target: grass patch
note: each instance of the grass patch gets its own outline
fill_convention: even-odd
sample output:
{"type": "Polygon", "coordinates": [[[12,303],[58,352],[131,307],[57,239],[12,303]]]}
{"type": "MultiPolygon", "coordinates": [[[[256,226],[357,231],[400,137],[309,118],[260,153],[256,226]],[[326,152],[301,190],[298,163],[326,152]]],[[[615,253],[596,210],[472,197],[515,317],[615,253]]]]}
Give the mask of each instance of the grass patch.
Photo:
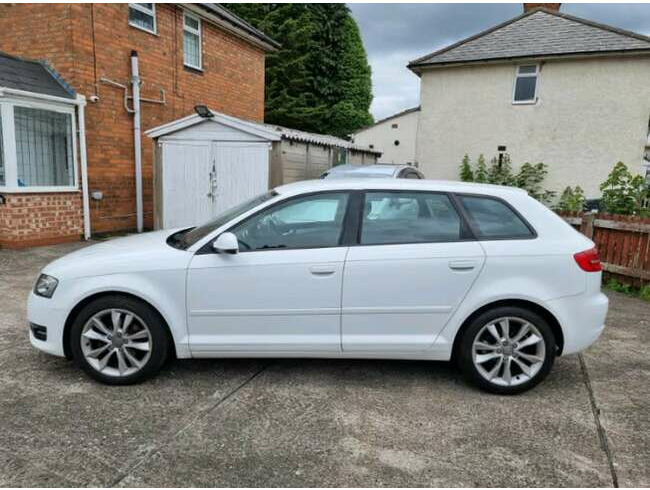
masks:
{"type": "Polygon", "coordinates": [[[615,279],[611,279],[603,286],[607,289],[625,294],[630,296],[637,297],[645,301],[650,302],[650,284],[646,284],[646,285],[640,288],[636,288],[629,284],[624,284],[620,282],[615,279]]]}

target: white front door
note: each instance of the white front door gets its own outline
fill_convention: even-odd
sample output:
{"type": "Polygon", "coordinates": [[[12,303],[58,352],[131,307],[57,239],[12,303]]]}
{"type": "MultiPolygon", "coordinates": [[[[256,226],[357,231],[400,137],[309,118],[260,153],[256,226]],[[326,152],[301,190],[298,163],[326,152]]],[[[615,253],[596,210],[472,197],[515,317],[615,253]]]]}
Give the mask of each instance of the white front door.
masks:
{"type": "Polygon", "coordinates": [[[211,155],[214,171],[214,199],[216,212],[219,213],[269,189],[269,144],[265,142],[213,142],[211,155]]]}
{"type": "Polygon", "coordinates": [[[215,215],[215,202],[212,196],[212,181],[209,176],[212,171],[211,148],[208,142],[166,142],[163,146],[163,180],[162,184],[163,198],[163,215],[162,228],[172,228],[196,225],[206,221],[215,215]]]}
{"type": "Polygon", "coordinates": [[[241,352],[278,354],[308,352],[340,352],[341,292],[344,260],[349,247],[340,245],[348,196],[344,191],[296,198],[275,204],[232,228],[239,241],[240,252],[236,254],[203,253],[195,255],[189,267],[187,281],[187,301],[190,344],[193,356],[205,356],[216,353],[241,352]]]}
{"type": "Polygon", "coordinates": [[[396,352],[424,350],[431,346],[478,276],[484,261],[484,251],[478,242],[466,240],[463,225],[451,201],[445,194],[421,192],[366,192],[359,246],[351,247],[346,260],[343,283],[342,310],[342,347],[344,352],[367,351],[391,351],[396,352]]]}

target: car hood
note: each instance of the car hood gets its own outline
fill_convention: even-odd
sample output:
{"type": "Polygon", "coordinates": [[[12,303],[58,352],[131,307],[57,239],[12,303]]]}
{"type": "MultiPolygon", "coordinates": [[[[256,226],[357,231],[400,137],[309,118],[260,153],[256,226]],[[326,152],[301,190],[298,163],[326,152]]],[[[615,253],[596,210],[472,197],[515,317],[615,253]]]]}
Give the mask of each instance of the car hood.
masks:
{"type": "Polygon", "coordinates": [[[192,255],[190,252],[174,248],[167,244],[167,238],[180,229],[150,232],[113,239],[86,247],[66,255],[52,262],[45,267],[42,272],[55,277],[60,280],[81,277],[135,272],[140,271],[165,270],[181,268],[186,268],[192,255]]]}

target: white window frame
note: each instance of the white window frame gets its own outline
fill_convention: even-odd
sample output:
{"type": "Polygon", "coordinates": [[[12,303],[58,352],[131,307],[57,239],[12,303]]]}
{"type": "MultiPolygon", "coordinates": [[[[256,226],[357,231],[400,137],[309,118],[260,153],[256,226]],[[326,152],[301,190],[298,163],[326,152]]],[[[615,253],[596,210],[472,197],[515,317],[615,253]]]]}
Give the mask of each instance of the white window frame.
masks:
{"type": "Polygon", "coordinates": [[[128,21],[130,26],[148,33],[152,34],[157,35],[156,7],[155,3],[152,3],[152,8],[150,9],[144,7],[140,4],[136,3],[129,3],[128,5],[129,9],[133,9],[145,14],[152,16],[153,20],[153,30],[150,30],[131,21],[130,16],[128,21]]]}
{"type": "Polygon", "coordinates": [[[45,193],[68,192],[79,192],[78,169],[76,107],[62,104],[38,102],[29,100],[7,99],[0,99],[0,117],[2,117],[2,128],[5,174],[5,184],[0,186],[0,193],[45,193]],[[73,184],[65,186],[18,186],[17,151],[16,147],[14,109],[16,107],[22,107],[38,109],[70,114],[72,122],[72,141],[73,149],[72,154],[73,184]]]}
{"type": "Polygon", "coordinates": [[[522,64],[515,67],[515,74],[512,92],[512,105],[525,105],[536,104],[538,100],[539,87],[540,81],[540,63],[530,63],[528,64],[522,64]],[[519,101],[515,100],[517,82],[519,78],[536,78],[535,91],[534,95],[532,99],[519,101]],[[535,73],[525,73],[523,74],[519,73],[520,68],[524,66],[535,66],[535,73]]]}
{"type": "MultiPolygon", "coordinates": [[[[183,62],[184,66],[194,69],[203,71],[202,70],[202,23],[200,18],[185,11],[184,10],[183,23],[183,34],[187,31],[188,33],[193,34],[198,36],[199,58],[199,62],[198,66],[193,65],[187,62],[185,56],[185,49],[183,52],[183,62]],[[198,29],[192,28],[186,25],[186,18],[190,18],[197,21],[198,25],[198,29]]],[[[183,46],[184,44],[184,38],[183,40],[183,46]]]]}

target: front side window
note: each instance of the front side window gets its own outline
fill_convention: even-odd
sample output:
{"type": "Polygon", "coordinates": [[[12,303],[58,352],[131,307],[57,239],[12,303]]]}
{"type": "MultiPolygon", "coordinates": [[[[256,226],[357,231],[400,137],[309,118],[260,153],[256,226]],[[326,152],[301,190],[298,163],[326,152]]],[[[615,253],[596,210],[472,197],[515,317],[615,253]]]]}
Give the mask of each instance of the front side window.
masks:
{"type": "Polygon", "coordinates": [[[536,100],[538,77],[538,65],[524,65],[517,67],[513,98],[513,103],[534,103],[536,100]]]}
{"type": "Polygon", "coordinates": [[[290,249],[334,247],[339,245],[343,229],[343,224],[348,198],[348,193],[325,193],[294,199],[276,205],[259,213],[230,230],[238,238],[241,251],[276,249],[290,249]]]}
{"type": "Polygon", "coordinates": [[[368,192],[365,196],[361,233],[361,245],[371,245],[408,243],[421,243],[455,241],[461,239],[461,220],[447,195],[424,192],[368,192]]]}
{"type": "Polygon", "coordinates": [[[507,205],[501,201],[493,198],[474,196],[460,196],[460,199],[468,214],[478,234],[478,239],[511,239],[532,238],[534,234],[524,221],[507,205]]]}
{"type": "Polygon", "coordinates": [[[17,182],[17,187],[48,186],[74,186],[74,172],[72,114],[63,113],[40,109],[15,106],[14,111],[16,148],[17,182]]]}
{"type": "Polygon", "coordinates": [[[129,23],[130,25],[154,34],[156,33],[156,27],[155,4],[151,3],[129,3],[129,23]]]}
{"type": "Polygon", "coordinates": [[[258,206],[277,196],[276,191],[270,191],[263,194],[255,196],[237,205],[226,210],[207,222],[197,227],[181,232],[179,237],[177,237],[180,248],[186,249],[238,216],[246,213],[258,206]]]}
{"type": "Polygon", "coordinates": [[[200,19],[193,16],[185,12],[184,17],[183,43],[184,49],[184,64],[189,67],[197,69],[202,69],[201,39],[201,24],[200,19]]]}

